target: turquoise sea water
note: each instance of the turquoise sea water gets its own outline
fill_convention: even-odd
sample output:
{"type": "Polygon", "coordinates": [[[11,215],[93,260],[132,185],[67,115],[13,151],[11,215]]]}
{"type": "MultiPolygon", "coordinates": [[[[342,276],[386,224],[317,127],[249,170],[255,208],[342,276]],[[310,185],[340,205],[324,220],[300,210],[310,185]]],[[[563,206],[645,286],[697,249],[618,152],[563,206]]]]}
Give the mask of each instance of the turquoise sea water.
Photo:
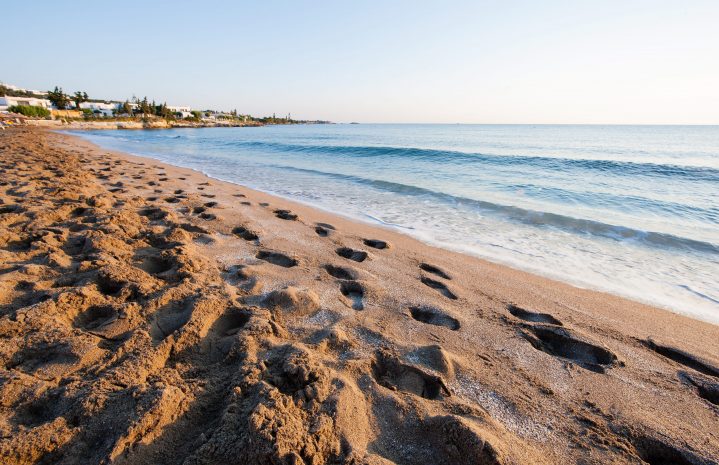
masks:
{"type": "Polygon", "coordinates": [[[433,244],[471,254],[583,286],[634,298],[719,324],[719,126],[419,125],[309,125],[250,128],[216,128],[136,131],[93,131],[76,133],[102,146],[160,160],[171,164],[197,169],[211,176],[307,203],[333,212],[391,227],[433,244]]]}

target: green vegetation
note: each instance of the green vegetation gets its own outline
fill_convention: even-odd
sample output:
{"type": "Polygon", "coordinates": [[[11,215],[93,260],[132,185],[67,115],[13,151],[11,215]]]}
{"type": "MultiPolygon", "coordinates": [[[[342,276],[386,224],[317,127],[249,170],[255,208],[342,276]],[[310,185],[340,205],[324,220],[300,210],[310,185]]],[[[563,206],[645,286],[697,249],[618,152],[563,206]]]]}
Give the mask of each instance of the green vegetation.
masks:
{"type": "Polygon", "coordinates": [[[46,108],[35,106],[20,105],[16,105],[8,108],[10,112],[18,113],[28,117],[46,118],[50,116],[50,111],[46,108]]]}
{"type": "Polygon", "coordinates": [[[69,106],[70,102],[69,96],[63,92],[62,88],[56,86],[53,91],[48,91],[48,100],[57,108],[61,110],[65,109],[69,106]]]}
{"type": "Polygon", "coordinates": [[[24,91],[11,89],[5,86],[0,84],[0,96],[20,97],[35,98],[44,98],[44,96],[33,94],[35,93],[24,91]]]}
{"type": "MultiPolygon", "coordinates": [[[[80,105],[85,102],[104,103],[117,103],[117,108],[113,110],[113,119],[120,120],[135,120],[140,119],[147,121],[160,118],[169,121],[183,121],[205,125],[221,124],[234,126],[251,125],[255,126],[268,124],[277,125],[312,123],[329,123],[326,121],[315,121],[293,120],[289,114],[285,117],[278,117],[274,114],[266,117],[257,117],[247,114],[241,114],[235,109],[228,112],[207,109],[202,111],[195,110],[191,111],[191,116],[183,112],[175,112],[169,109],[166,103],[157,104],[154,100],[150,101],[147,97],[140,99],[134,96],[130,99],[123,102],[91,99],[86,92],[77,91],[68,96],[61,87],[57,86],[46,95],[40,95],[24,90],[14,90],[0,84],[0,95],[16,97],[31,97],[49,100],[55,108],[62,110],[69,108],[74,101],[76,110],[81,110],[82,116],[85,120],[100,118],[107,119],[102,112],[98,110],[80,109],[80,105]]],[[[23,110],[22,114],[27,115],[28,111],[34,116],[45,117],[46,109],[37,107],[25,107],[29,108],[38,108],[38,110],[23,110]]]]}
{"type": "Polygon", "coordinates": [[[85,92],[76,91],[73,95],[72,101],[73,100],[74,101],[76,105],[76,109],[80,110],[80,104],[89,100],[88,96],[89,95],[85,92]]]}
{"type": "Polygon", "coordinates": [[[126,100],[116,111],[115,109],[115,114],[116,116],[121,115],[132,115],[132,108],[128,100],[126,100]]]}

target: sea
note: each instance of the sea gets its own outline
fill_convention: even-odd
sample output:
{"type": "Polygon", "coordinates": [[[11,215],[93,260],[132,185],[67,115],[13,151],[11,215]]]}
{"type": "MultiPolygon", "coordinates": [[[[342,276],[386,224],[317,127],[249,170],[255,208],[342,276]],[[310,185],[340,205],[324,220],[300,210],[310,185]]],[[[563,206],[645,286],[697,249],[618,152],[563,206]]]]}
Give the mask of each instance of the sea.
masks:
{"type": "Polygon", "coordinates": [[[437,246],[483,258],[587,288],[606,291],[719,325],[719,126],[341,124],[324,124],[202,129],[77,131],[78,135],[108,149],[118,150],[201,171],[209,176],[305,203],[340,215],[390,228],[437,246]]]}

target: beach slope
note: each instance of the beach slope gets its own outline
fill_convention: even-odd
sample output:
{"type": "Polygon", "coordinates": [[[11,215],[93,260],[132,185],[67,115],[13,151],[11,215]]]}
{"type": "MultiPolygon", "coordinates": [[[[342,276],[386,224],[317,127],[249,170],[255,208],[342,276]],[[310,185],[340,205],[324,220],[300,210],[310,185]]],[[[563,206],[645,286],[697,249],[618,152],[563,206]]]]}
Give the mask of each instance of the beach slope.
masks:
{"type": "Polygon", "coordinates": [[[585,290],[471,257],[427,246],[409,237],[147,159],[109,152],[79,139],[34,128],[15,128],[0,132],[0,458],[2,464],[325,464],[342,463],[365,464],[710,464],[719,462],[719,327],[603,293],[585,290]]]}

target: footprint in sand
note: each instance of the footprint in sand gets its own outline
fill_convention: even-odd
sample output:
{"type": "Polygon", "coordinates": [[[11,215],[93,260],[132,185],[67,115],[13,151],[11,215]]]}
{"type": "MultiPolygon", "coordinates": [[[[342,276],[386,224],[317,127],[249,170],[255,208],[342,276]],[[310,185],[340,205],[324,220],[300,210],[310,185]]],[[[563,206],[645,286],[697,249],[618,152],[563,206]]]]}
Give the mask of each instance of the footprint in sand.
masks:
{"type": "Polygon", "coordinates": [[[459,298],[443,283],[435,280],[425,276],[421,276],[421,282],[427,286],[438,291],[446,297],[452,300],[456,300],[459,298]]]}
{"type": "Polygon", "coordinates": [[[273,211],[276,217],[281,219],[290,221],[294,221],[298,220],[298,216],[290,211],[291,210],[278,209],[273,211]]]}
{"type": "Polygon", "coordinates": [[[683,371],[678,373],[679,378],[687,385],[694,389],[695,394],[713,404],[719,407],[719,383],[715,382],[707,377],[702,377],[683,371]]]}
{"type": "Polygon", "coordinates": [[[155,344],[160,342],[184,326],[189,320],[192,315],[195,305],[195,298],[188,298],[183,301],[173,301],[157,310],[153,315],[153,320],[150,329],[150,334],[155,344]]]}
{"type": "Polygon", "coordinates": [[[411,317],[416,320],[426,324],[445,327],[451,330],[455,331],[460,328],[460,324],[458,320],[450,316],[443,311],[437,308],[424,306],[420,307],[413,306],[409,308],[411,317]]]}
{"type": "Polygon", "coordinates": [[[316,226],[315,229],[316,234],[317,234],[321,237],[326,237],[330,234],[330,230],[320,226],[316,226]]]}
{"type": "Polygon", "coordinates": [[[451,393],[441,377],[433,375],[417,367],[403,363],[396,357],[380,351],[372,362],[372,374],[378,384],[389,388],[393,390],[401,390],[431,400],[440,400],[444,397],[450,397],[451,393]]]}
{"type": "Polygon", "coordinates": [[[422,270],[440,277],[444,279],[450,280],[452,279],[448,274],[438,267],[430,264],[425,263],[421,263],[419,266],[422,270]]]}
{"type": "Polygon", "coordinates": [[[364,289],[362,285],[358,282],[354,281],[346,281],[341,283],[340,288],[342,295],[346,297],[350,301],[351,307],[355,310],[364,310],[363,296],[364,298],[364,289]]]}
{"type": "Polygon", "coordinates": [[[142,209],[137,213],[141,216],[145,216],[152,221],[158,221],[166,218],[169,212],[161,208],[157,207],[147,207],[142,209]]]}
{"type": "Polygon", "coordinates": [[[387,249],[391,246],[388,245],[390,244],[385,241],[374,239],[366,239],[363,241],[366,246],[371,247],[377,249],[387,249]]]}
{"type": "Polygon", "coordinates": [[[332,225],[327,223],[323,223],[319,222],[321,223],[315,223],[315,231],[319,236],[323,237],[327,237],[331,232],[335,230],[335,227],[332,225]]]}
{"type": "Polygon", "coordinates": [[[529,327],[523,335],[532,345],[536,349],[556,357],[568,360],[586,369],[599,373],[604,373],[606,369],[618,362],[616,355],[607,349],[585,340],[567,329],[554,326],[537,325],[529,327]]]}
{"type": "Polygon", "coordinates": [[[287,268],[293,267],[298,264],[298,260],[294,258],[288,256],[282,253],[263,250],[264,251],[260,251],[256,254],[256,258],[269,262],[269,263],[287,268]]]}
{"type": "Polygon", "coordinates": [[[344,280],[354,280],[358,279],[358,273],[354,270],[350,268],[338,266],[328,264],[323,267],[329,275],[337,279],[344,280]]]}
{"type": "Polygon", "coordinates": [[[119,314],[117,310],[111,306],[107,305],[100,305],[96,306],[92,306],[77,316],[73,322],[73,325],[87,331],[95,330],[116,320],[119,314]]]}
{"type": "Polygon", "coordinates": [[[368,256],[367,252],[352,249],[348,247],[341,247],[336,250],[336,254],[344,258],[358,262],[363,262],[368,256]]]}
{"type": "Polygon", "coordinates": [[[698,457],[684,448],[660,438],[647,436],[631,437],[630,440],[642,462],[651,465],[689,465],[715,463],[717,462],[707,462],[698,457]]]}
{"type": "Polygon", "coordinates": [[[717,378],[719,378],[719,367],[715,366],[707,361],[703,360],[696,356],[680,349],[658,343],[651,339],[642,342],[644,345],[658,354],[664,357],[701,373],[717,378]]]}
{"type": "Polygon", "coordinates": [[[231,307],[213,323],[209,331],[221,337],[233,335],[240,331],[250,319],[252,314],[249,311],[235,307],[231,307]]]}
{"type": "Polygon", "coordinates": [[[259,236],[253,231],[243,226],[237,226],[231,231],[236,235],[241,238],[247,241],[255,241],[259,240],[259,236]]]}
{"type": "Polygon", "coordinates": [[[562,322],[556,318],[549,314],[529,311],[515,305],[510,304],[506,307],[510,314],[522,320],[534,323],[545,323],[560,326],[562,326],[562,322]]]}
{"type": "Polygon", "coordinates": [[[210,234],[211,232],[207,229],[203,227],[195,225],[188,223],[184,223],[179,226],[184,230],[191,233],[202,234],[210,234]]]}

